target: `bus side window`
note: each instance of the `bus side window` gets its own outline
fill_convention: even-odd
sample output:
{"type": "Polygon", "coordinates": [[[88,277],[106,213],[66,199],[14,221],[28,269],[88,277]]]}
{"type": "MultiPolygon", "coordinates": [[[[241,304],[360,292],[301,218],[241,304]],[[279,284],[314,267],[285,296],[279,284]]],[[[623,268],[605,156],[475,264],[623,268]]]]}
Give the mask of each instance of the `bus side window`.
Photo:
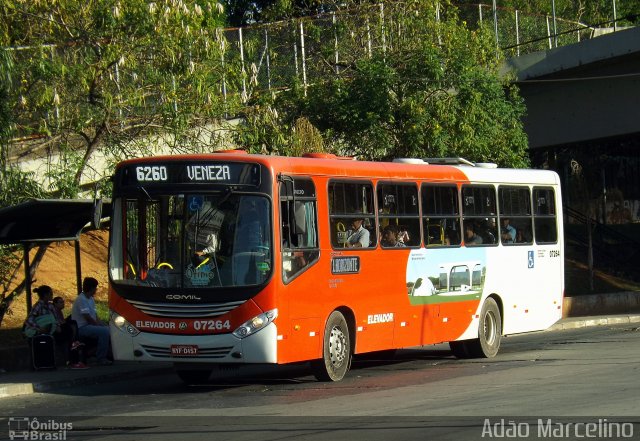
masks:
{"type": "Polygon", "coordinates": [[[378,212],[381,232],[388,226],[397,232],[395,241],[397,243],[388,243],[387,240],[382,240],[381,244],[383,248],[391,249],[401,247],[419,247],[421,243],[421,239],[418,196],[418,189],[414,183],[388,183],[382,182],[377,184],[377,192],[378,212]]]}
{"type": "Polygon", "coordinates": [[[532,243],[532,238],[530,233],[532,230],[531,197],[529,188],[522,186],[505,186],[501,185],[498,190],[499,200],[500,222],[500,232],[501,242],[507,245],[532,243]]]}
{"type": "Polygon", "coordinates": [[[377,229],[374,209],[373,186],[369,181],[343,181],[331,180],[328,191],[331,242],[333,248],[373,248],[377,246],[377,229]]]}
{"type": "MultiPolygon", "coordinates": [[[[287,189],[285,185],[281,185],[280,194],[281,240],[282,248],[282,273],[284,282],[288,283],[316,262],[319,257],[318,235],[317,228],[317,215],[315,195],[315,188],[311,179],[295,178],[296,191],[301,191],[308,196],[293,198],[291,188],[287,189]]],[[[287,184],[291,187],[291,183],[287,184]]]]}
{"type": "Polygon", "coordinates": [[[496,194],[495,187],[491,185],[478,185],[473,184],[462,186],[462,211],[464,222],[465,234],[464,239],[465,245],[496,245],[498,241],[497,212],[496,205],[496,194]]]}
{"type": "Polygon", "coordinates": [[[422,184],[421,193],[423,220],[424,242],[426,247],[456,246],[460,245],[461,235],[459,201],[458,188],[454,185],[446,185],[422,184]]]}
{"type": "Polygon", "coordinates": [[[548,244],[557,243],[558,239],[557,221],[556,217],[555,200],[555,194],[553,188],[546,188],[534,187],[533,194],[534,216],[534,233],[536,243],[543,244],[548,244]]]}

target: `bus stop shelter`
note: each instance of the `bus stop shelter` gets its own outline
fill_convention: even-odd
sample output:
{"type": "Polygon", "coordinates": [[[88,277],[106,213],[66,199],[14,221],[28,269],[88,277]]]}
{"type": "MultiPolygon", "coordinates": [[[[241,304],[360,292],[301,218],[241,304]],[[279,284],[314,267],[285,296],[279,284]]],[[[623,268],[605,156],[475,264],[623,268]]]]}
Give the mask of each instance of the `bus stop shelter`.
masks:
{"type": "Polygon", "coordinates": [[[103,221],[111,216],[111,203],[104,203],[102,199],[33,199],[17,205],[0,209],[0,245],[22,245],[24,254],[25,279],[27,310],[31,311],[32,303],[31,278],[29,252],[34,245],[63,241],[75,241],[76,279],[79,293],[81,291],[82,281],[80,253],[80,236],[83,231],[100,228],[103,221]]]}

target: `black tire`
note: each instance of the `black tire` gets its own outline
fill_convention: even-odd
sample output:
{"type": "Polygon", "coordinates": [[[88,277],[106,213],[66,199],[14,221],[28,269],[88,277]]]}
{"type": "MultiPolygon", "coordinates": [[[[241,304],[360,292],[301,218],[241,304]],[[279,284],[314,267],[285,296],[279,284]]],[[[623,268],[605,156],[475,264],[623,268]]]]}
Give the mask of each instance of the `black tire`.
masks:
{"type": "Polygon", "coordinates": [[[493,298],[487,298],[481,311],[479,323],[478,338],[467,342],[467,348],[471,356],[477,358],[492,358],[496,356],[499,350],[501,339],[502,330],[501,323],[501,315],[497,304],[493,298]]]}
{"type": "Polygon", "coordinates": [[[342,313],[338,311],[333,311],[326,322],[323,341],[323,358],[312,363],[314,374],[319,381],[339,381],[343,379],[350,367],[352,357],[351,342],[348,325],[342,313]]]}
{"type": "Polygon", "coordinates": [[[177,375],[182,381],[188,385],[190,385],[206,383],[211,375],[212,371],[209,369],[192,369],[186,370],[180,369],[182,370],[176,370],[177,375]]]}

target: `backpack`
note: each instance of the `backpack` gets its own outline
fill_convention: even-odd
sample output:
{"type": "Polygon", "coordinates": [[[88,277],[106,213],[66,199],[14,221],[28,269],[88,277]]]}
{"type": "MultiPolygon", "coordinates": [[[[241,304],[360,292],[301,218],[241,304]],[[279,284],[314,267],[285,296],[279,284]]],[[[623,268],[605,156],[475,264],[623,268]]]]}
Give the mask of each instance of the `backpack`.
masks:
{"type": "MultiPolygon", "coordinates": [[[[48,334],[52,335],[56,331],[57,323],[55,316],[52,314],[46,314],[35,317],[35,321],[38,327],[45,329],[48,327],[50,327],[48,334]]],[[[25,324],[23,332],[27,338],[31,338],[41,333],[35,328],[30,327],[25,324]]]]}

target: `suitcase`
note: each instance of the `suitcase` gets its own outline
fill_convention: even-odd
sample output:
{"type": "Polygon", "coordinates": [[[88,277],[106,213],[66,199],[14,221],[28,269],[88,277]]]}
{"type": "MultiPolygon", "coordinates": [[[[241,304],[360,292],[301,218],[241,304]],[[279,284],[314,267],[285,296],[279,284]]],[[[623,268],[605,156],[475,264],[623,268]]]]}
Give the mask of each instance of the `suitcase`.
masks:
{"type": "Polygon", "coordinates": [[[55,354],[55,343],[53,335],[43,334],[35,336],[31,339],[32,357],[33,366],[35,370],[44,369],[56,369],[55,354]]]}

